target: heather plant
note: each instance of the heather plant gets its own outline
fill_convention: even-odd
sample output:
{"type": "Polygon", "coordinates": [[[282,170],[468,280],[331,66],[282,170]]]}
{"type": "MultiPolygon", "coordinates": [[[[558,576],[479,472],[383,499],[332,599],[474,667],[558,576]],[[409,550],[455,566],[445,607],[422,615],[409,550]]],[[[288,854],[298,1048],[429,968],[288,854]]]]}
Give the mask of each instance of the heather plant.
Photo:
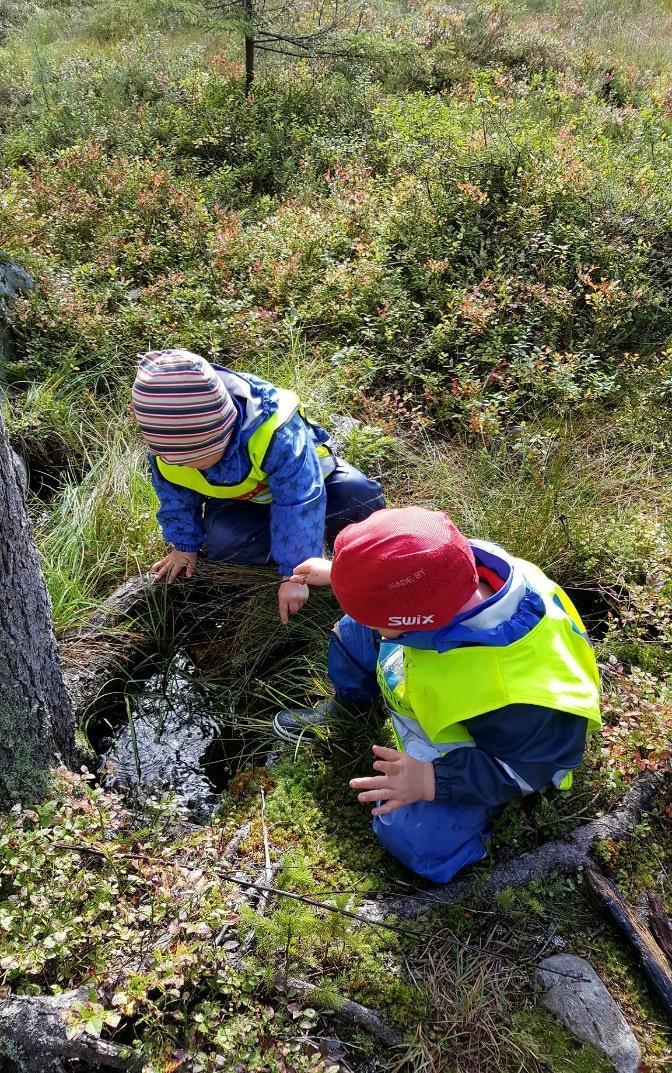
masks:
{"type": "MultiPolygon", "coordinates": [[[[400,5],[389,0],[363,11],[355,45],[344,55],[288,65],[271,54],[262,59],[248,97],[237,41],[188,0],[98,0],[79,5],[60,0],[25,10],[0,4],[0,226],[2,252],[31,271],[36,288],[14,302],[8,319],[14,342],[3,405],[15,446],[34,468],[30,505],[59,635],[80,624],[116,584],[150,564],[163,548],[144,450],[128,418],[128,391],[138,353],[159,346],[181,346],[298,391],[311,418],[334,430],[342,455],[383,479],[390,504],[414,502],[448,511],[469,535],[499,541],[567,585],[595,639],[604,674],[606,723],[569,795],[543,795],[502,814],[494,838],[494,856],[526,849],[616,806],[631,780],[669,765],[670,616],[672,332],[669,244],[672,222],[671,75],[666,4],[599,0],[400,5]]],[[[330,1014],[346,995],[375,1006],[409,1033],[389,1068],[436,1070],[453,1060],[438,1024],[460,1033],[464,1069],[599,1069],[531,1007],[531,995],[509,974],[511,956],[532,964],[555,923],[595,962],[635,1023],[651,1067],[664,1064],[666,1044],[635,967],[605,934],[577,880],[561,877],[441,916],[452,930],[417,995],[404,980],[417,970],[418,947],[304,907],[270,900],[265,915],[241,906],[212,870],[237,825],[252,824],[240,863],[254,877],[264,866],[258,789],[265,788],[276,884],[349,906],[382,887],[408,892],[409,877],[385,859],[344,784],[368,751],[367,727],[341,728],[348,747],[258,771],[248,765],[271,748],[269,718],[279,705],[316,702],[328,692],[324,650],[337,609],[329,593],[313,593],[304,612],[278,631],[271,573],[233,571],[204,595],[201,584],[156,589],[146,630],[156,645],[138,672],[186,647],[199,664],[199,684],[228,734],[243,743],[220,815],[201,833],[185,826],[167,801],[131,819],[115,796],[66,776],[56,800],[35,813],[12,813],[0,839],[12,894],[0,906],[2,984],[24,993],[116,980],[115,943],[139,958],[166,932],[165,950],[79,1009],[80,1023],[130,1042],[158,1069],[335,1070],[305,1042],[331,1032],[330,1014]],[[322,983],[308,1007],[272,989],[288,971],[322,983]],[[62,841],[97,845],[105,860],[62,854],[62,841]],[[491,926],[503,929],[508,948],[493,958],[491,926]]],[[[669,894],[669,804],[661,799],[650,827],[626,846],[604,844],[600,860],[636,898],[653,886],[669,894]]],[[[354,1053],[368,1062],[371,1042],[356,1034],[354,1053]]]]}

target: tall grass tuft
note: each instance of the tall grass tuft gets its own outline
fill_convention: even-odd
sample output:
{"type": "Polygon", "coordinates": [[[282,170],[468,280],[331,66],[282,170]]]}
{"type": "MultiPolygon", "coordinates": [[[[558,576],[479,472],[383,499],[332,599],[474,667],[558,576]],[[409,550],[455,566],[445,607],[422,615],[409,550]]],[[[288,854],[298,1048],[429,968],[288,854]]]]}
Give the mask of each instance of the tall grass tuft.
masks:
{"type": "Polygon", "coordinates": [[[80,483],[68,477],[52,503],[38,515],[36,537],[52,602],[54,623],[57,632],[62,632],[79,624],[102,597],[128,576],[146,569],[164,545],[155,520],[156,500],[148,473],[144,450],[137,444],[129,444],[124,434],[117,434],[110,442],[106,453],[90,461],[90,467],[80,483]]]}

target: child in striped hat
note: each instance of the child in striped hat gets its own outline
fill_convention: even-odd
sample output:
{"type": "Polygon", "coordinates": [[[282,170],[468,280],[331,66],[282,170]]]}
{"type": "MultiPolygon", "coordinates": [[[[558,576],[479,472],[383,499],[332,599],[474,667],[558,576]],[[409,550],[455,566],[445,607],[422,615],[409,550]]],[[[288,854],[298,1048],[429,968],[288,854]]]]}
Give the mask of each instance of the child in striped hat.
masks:
{"type": "Polygon", "coordinates": [[[171,550],[151,568],[158,580],[164,577],[170,582],[182,573],[191,578],[200,549],[212,560],[251,566],[275,562],[282,579],[278,591],[279,613],[283,624],[306,603],[309,587],[289,581],[296,563],[320,554],[344,527],[385,506],[381,486],[330,452],[328,432],[306,421],[298,397],[253,375],[233,372],[181,348],[149,352],[141,358],[132,391],[133,410],[149,450],[152,479],[160,504],[157,517],[171,550]]]}

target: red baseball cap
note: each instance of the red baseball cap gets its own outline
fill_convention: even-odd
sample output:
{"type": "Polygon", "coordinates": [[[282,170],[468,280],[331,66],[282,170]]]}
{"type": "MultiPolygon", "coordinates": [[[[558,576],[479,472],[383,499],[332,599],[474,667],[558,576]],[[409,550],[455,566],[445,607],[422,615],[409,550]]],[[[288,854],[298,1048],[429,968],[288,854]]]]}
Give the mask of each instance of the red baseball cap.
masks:
{"type": "Polygon", "coordinates": [[[403,631],[430,630],[444,626],[452,620],[478,588],[478,578],[474,556],[469,542],[446,514],[418,507],[378,510],[361,522],[347,526],[336,538],[331,573],[331,586],[343,610],[361,624],[376,628],[399,629],[403,631]]]}

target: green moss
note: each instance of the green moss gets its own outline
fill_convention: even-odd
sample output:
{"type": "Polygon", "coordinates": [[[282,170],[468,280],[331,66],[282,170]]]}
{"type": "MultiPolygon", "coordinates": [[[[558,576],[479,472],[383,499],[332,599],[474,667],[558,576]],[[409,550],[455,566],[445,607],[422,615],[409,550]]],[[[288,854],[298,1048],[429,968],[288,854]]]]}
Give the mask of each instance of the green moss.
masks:
{"type": "MultiPolygon", "coordinates": [[[[520,1012],[514,1015],[513,1020],[515,1037],[521,1046],[530,1050],[538,1056],[543,1069],[551,1073],[611,1073],[613,1067],[610,1061],[600,1054],[590,1045],[578,1043],[546,1012],[538,1010],[520,1012]]],[[[512,1073],[516,1066],[510,1066],[512,1073]]]]}
{"type": "MultiPolygon", "coordinates": [[[[318,421],[349,413],[359,422],[343,447],[350,459],[385,476],[389,500],[446,509],[469,534],[499,541],[577,591],[605,668],[605,730],[591,742],[571,793],[535,795],[502,811],[488,861],[474,871],[484,878],[499,859],[558,837],[614,805],[640,769],[668,762],[671,616],[669,611],[671,310],[669,301],[670,33],[663,5],[554,2],[373,5],[352,57],[324,58],[319,67],[261,59],[254,91],[245,96],[238,37],[202,31],[201,12],[186,0],[105,0],[35,4],[22,20],[11,0],[0,50],[0,104],[3,248],[32,271],[38,284],[10,313],[16,345],[7,373],[14,440],[40,465],[61,464],[72,471],[50,504],[35,504],[36,532],[59,630],[79,622],[112,586],[160,556],[161,542],[144,454],[125,411],[136,355],[151,346],[185,346],[296,389],[318,421]]],[[[576,1046],[543,1013],[518,1010],[520,981],[509,975],[510,964],[532,963],[553,930],[598,966],[634,1021],[648,1055],[662,1056],[666,1042],[637,965],[575,877],[555,877],[420,918],[447,970],[435,989],[410,987],[406,965],[430,960],[421,942],[272,899],[264,919],[244,913],[240,934],[257,938],[249,972],[236,973],[202,930],[237,926],[225,885],[217,881],[176,904],[171,888],[184,883],[183,867],[209,869],[238,823],[252,824],[240,854],[251,875],[264,866],[259,809],[262,787],[279,885],[348,906],[376,890],[413,892],[413,878],[384,853],[346,783],[370,767],[370,741],[387,733],[373,724],[334,738],[326,755],[305,755],[237,776],[211,829],[172,839],[170,806],[127,822],[116,799],[74,785],[40,811],[38,829],[11,814],[4,844],[7,882],[30,893],[0,907],[11,953],[8,981],[20,990],[65,988],[104,974],[117,946],[146,955],[148,929],[189,919],[177,942],[129,982],[120,1006],[156,1068],[168,1068],[182,1047],[209,1073],[218,1060],[265,1073],[308,1066],[299,1037],[315,1025],[312,1013],[298,1029],[271,990],[272,977],[286,969],[322,983],[315,1003],[333,1010],[345,994],[378,1008],[408,1031],[408,1073],[434,1067],[454,1073],[551,1073],[602,1069],[594,1055],[576,1046]],[[157,874],[122,857],[96,866],[58,851],[66,832],[96,840],[103,826],[106,850],[165,855],[157,874]],[[501,1056],[499,1067],[482,1048],[484,1017],[501,1056]],[[454,1037],[436,1043],[448,1016],[454,1017],[454,1037]]],[[[201,686],[217,699],[234,737],[263,756],[272,746],[269,716],[277,705],[313,701],[326,694],[325,648],[338,609],[329,595],[316,593],[285,631],[279,631],[270,575],[248,577],[242,600],[239,574],[217,599],[236,628],[203,659],[201,686]]],[[[669,834],[663,801],[628,841],[598,846],[599,861],[632,899],[653,885],[669,898],[669,834]]],[[[176,644],[210,645],[214,618],[176,610],[161,588],[146,626],[164,655],[176,644]]],[[[0,719],[0,739],[11,753],[0,787],[11,801],[45,792],[28,744],[0,719]]]]}

